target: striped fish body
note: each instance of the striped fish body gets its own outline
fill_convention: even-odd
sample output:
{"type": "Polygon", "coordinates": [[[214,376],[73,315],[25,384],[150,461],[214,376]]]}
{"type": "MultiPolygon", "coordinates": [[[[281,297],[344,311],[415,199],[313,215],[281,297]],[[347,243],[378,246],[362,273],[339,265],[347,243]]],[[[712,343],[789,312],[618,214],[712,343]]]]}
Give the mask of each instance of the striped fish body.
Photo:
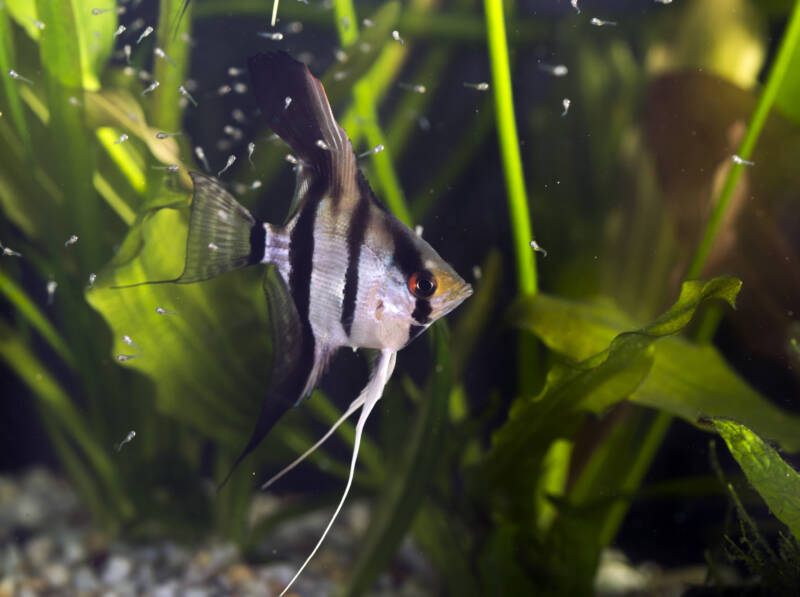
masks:
{"type": "Polygon", "coordinates": [[[189,283],[202,281],[235,269],[260,263],[268,265],[264,281],[273,347],[270,385],[252,436],[230,471],[258,444],[280,417],[315,388],[332,354],[341,347],[378,349],[382,354],[363,396],[363,417],[379,397],[394,365],[394,355],[437,319],[452,310],[471,294],[471,288],[432,248],[392,214],[378,201],[358,167],[349,138],[336,122],[320,82],[301,64],[282,52],[252,56],[249,63],[254,92],[263,115],[276,133],[290,146],[297,160],[295,193],[285,227],[258,221],[213,178],[194,172],[190,173],[194,185],[184,272],[179,278],[163,282],[189,283]]]}

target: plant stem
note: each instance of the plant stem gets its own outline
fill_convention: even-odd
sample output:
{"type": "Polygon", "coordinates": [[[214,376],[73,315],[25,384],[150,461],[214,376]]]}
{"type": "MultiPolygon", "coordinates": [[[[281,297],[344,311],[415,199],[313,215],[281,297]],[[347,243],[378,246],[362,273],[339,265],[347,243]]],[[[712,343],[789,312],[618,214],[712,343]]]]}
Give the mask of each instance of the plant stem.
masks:
{"type": "Polygon", "coordinates": [[[515,119],[505,24],[502,0],[485,0],[486,24],[495,102],[495,107],[499,141],[505,178],[517,265],[518,284],[521,294],[535,294],[538,288],[535,258],[529,243],[533,239],[515,119]]]}
{"type": "MultiPolygon", "coordinates": [[[[749,159],[777,96],[786,74],[795,49],[800,41],[800,0],[795,5],[777,55],[765,87],[761,95],[744,138],[736,155],[745,160],[749,159]]],[[[729,171],[702,238],[688,269],[685,279],[691,279],[699,277],[704,267],[723,218],[745,166],[734,162],[729,171]]]]}

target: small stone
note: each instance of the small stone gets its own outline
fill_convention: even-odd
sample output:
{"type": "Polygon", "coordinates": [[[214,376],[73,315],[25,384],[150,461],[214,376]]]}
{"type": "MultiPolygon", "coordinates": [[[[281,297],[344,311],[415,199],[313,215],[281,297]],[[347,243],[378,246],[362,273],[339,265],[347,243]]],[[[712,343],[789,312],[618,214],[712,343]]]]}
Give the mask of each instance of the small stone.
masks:
{"type": "Polygon", "coordinates": [[[50,587],[58,589],[66,586],[70,580],[70,570],[63,564],[59,563],[55,563],[47,566],[43,571],[43,575],[50,587]]]}
{"type": "Polygon", "coordinates": [[[178,582],[174,580],[170,580],[153,588],[152,593],[152,597],[176,597],[178,593],[179,586],[178,582]]]}
{"type": "Polygon", "coordinates": [[[254,579],[254,575],[250,567],[243,564],[234,564],[227,569],[226,576],[227,580],[232,586],[236,588],[254,579]]]}
{"type": "Polygon", "coordinates": [[[31,538],[25,545],[24,550],[25,556],[29,564],[36,569],[40,569],[44,567],[50,559],[54,546],[53,540],[49,536],[43,535],[31,538]]]}
{"type": "Polygon", "coordinates": [[[13,597],[15,592],[14,589],[15,587],[13,579],[9,576],[4,578],[0,581],[0,597],[13,597]]]}
{"type": "Polygon", "coordinates": [[[99,587],[99,583],[93,571],[87,566],[81,566],[76,572],[73,581],[74,587],[78,593],[95,593],[99,587]]]}
{"type": "Polygon", "coordinates": [[[349,525],[354,535],[361,536],[365,533],[369,525],[370,519],[370,510],[367,504],[362,501],[354,501],[347,510],[347,517],[349,525]]]}
{"type": "Polygon", "coordinates": [[[132,566],[130,561],[122,556],[114,555],[109,558],[102,575],[103,583],[113,586],[123,581],[130,574],[132,566]]]}
{"type": "Polygon", "coordinates": [[[171,542],[169,542],[164,545],[163,553],[167,566],[171,568],[183,567],[189,560],[189,555],[187,551],[181,547],[171,542]]]}
{"type": "Polygon", "coordinates": [[[144,563],[139,565],[134,575],[136,582],[139,586],[151,586],[155,584],[156,576],[152,565],[148,563],[144,563]]]}
{"type": "Polygon", "coordinates": [[[80,538],[77,534],[72,533],[65,535],[62,539],[62,552],[64,561],[69,565],[73,566],[82,562],[86,557],[86,550],[80,538]]]}
{"type": "Polygon", "coordinates": [[[16,501],[16,521],[19,525],[28,529],[38,528],[44,521],[46,508],[39,497],[26,492],[16,501]]]}
{"type": "Polygon", "coordinates": [[[210,567],[216,570],[226,567],[234,563],[239,557],[239,552],[237,546],[232,543],[218,545],[213,547],[210,556],[210,567]]]}

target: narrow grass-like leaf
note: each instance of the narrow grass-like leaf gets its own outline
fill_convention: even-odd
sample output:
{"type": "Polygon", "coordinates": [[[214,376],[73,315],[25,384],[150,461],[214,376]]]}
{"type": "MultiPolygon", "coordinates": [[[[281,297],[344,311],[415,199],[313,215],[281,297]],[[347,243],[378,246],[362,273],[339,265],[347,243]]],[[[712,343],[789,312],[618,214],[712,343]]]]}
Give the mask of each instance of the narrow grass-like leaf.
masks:
{"type": "Polygon", "coordinates": [[[776,451],[748,428],[732,420],[714,419],[711,423],[725,441],[732,454],[743,470],[748,480],[759,493],[775,516],[787,525],[794,537],[800,542],[800,474],[785,462],[776,451]]]}
{"type": "Polygon", "coordinates": [[[436,324],[433,337],[435,369],[431,371],[427,394],[409,430],[403,452],[396,466],[392,470],[379,497],[366,535],[360,544],[359,554],[347,583],[346,595],[360,595],[369,589],[379,573],[383,570],[411,525],[431,483],[432,478],[436,471],[439,460],[436,456],[441,453],[447,426],[447,407],[452,383],[450,357],[447,335],[442,324],[436,324]]]}
{"type": "Polygon", "coordinates": [[[478,597],[481,593],[477,576],[467,555],[466,542],[462,534],[450,524],[449,513],[442,508],[434,506],[430,500],[425,500],[414,523],[414,534],[417,541],[444,578],[446,585],[446,594],[455,595],[462,597],[478,597]]]}
{"type": "Polygon", "coordinates": [[[39,17],[47,26],[42,32],[40,45],[43,66],[49,73],[51,77],[66,87],[96,90],[100,87],[99,76],[111,52],[113,41],[112,35],[116,27],[116,6],[113,0],[65,0],[58,2],[50,2],[46,0],[36,0],[39,17]],[[98,15],[92,12],[100,11],[98,15]]]}
{"type": "MultiPolygon", "coordinates": [[[[150,122],[164,131],[177,131],[181,129],[182,122],[181,105],[181,96],[178,90],[179,86],[184,84],[188,75],[191,45],[181,39],[181,35],[190,33],[194,3],[190,3],[176,31],[173,27],[159,26],[156,35],[156,47],[164,51],[168,59],[155,56],[153,65],[154,77],[160,84],[159,90],[148,98],[149,109],[148,113],[150,122]]],[[[159,4],[159,23],[168,24],[184,8],[185,0],[162,0],[159,4]]]]}
{"type": "Polygon", "coordinates": [[[41,31],[37,23],[47,26],[39,20],[35,1],[29,0],[4,0],[0,5],[0,10],[5,10],[27,34],[33,41],[38,41],[41,35],[41,31]]]}
{"type": "Polygon", "coordinates": [[[486,26],[492,74],[492,86],[494,94],[498,136],[504,172],[517,268],[518,285],[521,294],[535,294],[538,286],[537,281],[536,263],[530,246],[533,236],[517,132],[508,53],[508,46],[502,0],[485,0],[486,26]]]}
{"type": "Polygon", "coordinates": [[[65,363],[74,368],[75,361],[67,345],[53,326],[37,306],[13,280],[0,269],[0,292],[38,333],[42,336],[65,363]]]}
{"type": "MultiPolygon", "coordinates": [[[[421,40],[438,42],[479,44],[485,41],[485,26],[481,17],[466,11],[455,11],[444,14],[429,13],[423,10],[405,10],[397,24],[398,30],[421,40]]],[[[209,0],[199,3],[195,9],[195,19],[210,19],[232,14],[267,19],[268,9],[261,0],[209,0]]],[[[329,12],[314,6],[308,7],[301,3],[282,3],[280,8],[281,18],[285,20],[300,20],[306,24],[324,28],[333,28],[329,12]]],[[[537,44],[541,39],[553,26],[553,22],[540,14],[537,19],[519,19],[510,33],[510,39],[516,44],[537,44]]]]}
{"type": "Polygon", "coordinates": [[[21,99],[19,93],[20,86],[26,84],[11,78],[8,74],[11,69],[19,69],[15,62],[14,38],[8,16],[8,8],[0,4],[0,74],[3,84],[3,89],[9,112],[18,136],[30,157],[34,154],[21,99]]]}
{"type": "MultiPolygon", "coordinates": [[[[356,111],[368,143],[372,146],[383,145],[385,149],[373,157],[377,182],[388,207],[399,219],[407,224],[411,222],[403,191],[393,164],[390,148],[386,147],[386,139],[378,121],[378,115],[371,82],[365,79],[357,82],[353,91],[356,111]]],[[[358,40],[358,26],[352,0],[337,0],[334,4],[337,17],[337,30],[341,44],[346,48],[353,45],[358,40]]]]}
{"type": "Polygon", "coordinates": [[[0,322],[0,356],[41,401],[41,407],[57,416],[58,423],[69,433],[69,437],[81,448],[102,482],[104,487],[116,510],[116,514],[124,518],[132,514],[132,505],[121,489],[116,473],[107,453],[98,445],[84,418],[57,382],[38,361],[15,331],[0,322]]]}

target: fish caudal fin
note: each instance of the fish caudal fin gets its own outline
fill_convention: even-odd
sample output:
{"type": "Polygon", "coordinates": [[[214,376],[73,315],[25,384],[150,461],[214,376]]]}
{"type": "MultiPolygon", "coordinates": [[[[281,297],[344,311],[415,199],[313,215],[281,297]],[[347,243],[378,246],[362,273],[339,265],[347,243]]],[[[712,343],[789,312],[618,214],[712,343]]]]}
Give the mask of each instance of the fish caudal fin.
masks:
{"type": "Polygon", "coordinates": [[[198,173],[190,173],[194,186],[187,246],[185,270],[176,282],[189,283],[206,280],[227,272],[260,262],[264,256],[266,232],[262,223],[256,221],[247,209],[242,206],[214,179],[198,173]]]}
{"type": "Polygon", "coordinates": [[[194,186],[194,192],[192,200],[184,271],[178,278],[144,282],[111,288],[127,288],[140,285],[170,283],[185,284],[207,280],[230,271],[260,262],[264,257],[266,232],[262,223],[258,221],[221,186],[214,179],[192,171],[191,176],[194,186]]]}

